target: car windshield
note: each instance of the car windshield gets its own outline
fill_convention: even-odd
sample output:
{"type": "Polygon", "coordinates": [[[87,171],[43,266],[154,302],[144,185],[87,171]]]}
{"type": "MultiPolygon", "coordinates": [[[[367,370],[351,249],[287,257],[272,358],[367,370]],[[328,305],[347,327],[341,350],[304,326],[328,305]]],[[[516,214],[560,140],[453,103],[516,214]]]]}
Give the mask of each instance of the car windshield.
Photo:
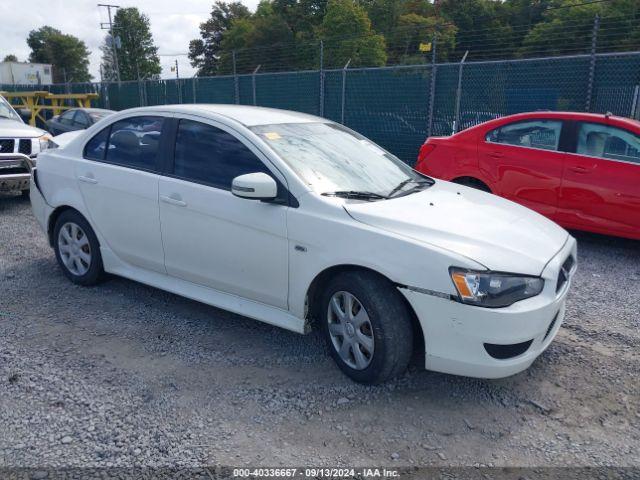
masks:
{"type": "Polygon", "coordinates": [[[20,117],[10,105],[4,98],[5,97],[0,96],[0,118],[7,118],[18,121],[22,121],[20,117]]]}
{"type": "Polygon", "coordinates": [[[419,174],[396,157],[360,135],[338,124],[326,123],[294,123],[256,126],[252,128],[298,175],[307,184],[318,193],[328,195],[345,196],[370,200],[377,200],[409,193],[425,188],[433,183],[432,180],[419,174]]]}

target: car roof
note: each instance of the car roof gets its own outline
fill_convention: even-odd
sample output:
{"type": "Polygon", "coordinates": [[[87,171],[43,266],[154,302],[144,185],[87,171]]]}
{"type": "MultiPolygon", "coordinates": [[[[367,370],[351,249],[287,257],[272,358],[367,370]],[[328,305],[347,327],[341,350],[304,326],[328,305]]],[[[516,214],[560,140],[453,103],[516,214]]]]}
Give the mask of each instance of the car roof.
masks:
{"type": "Polygon", "coordinates": [[[156,111],[181,113],[207,116],[212,114],[223,116],[236,121],[248,127],[253,126],[273,124],[330,122],[328,120],[304,113],[263,107],[238,105],[218,104],[182,104],[180,105],[166,105],[136,108],[128,111],[138,113],[151,112],[156,111]]]}
{"type": "Polygon", "coordinates": [[[515,114],[501,117],[476,126],[499,124],[506,123],[510,121],[514,121],[530,119],[556,119],[580,121],[590,121],[601,122],[606,119],[617,125],[627,127],[636,130],[640,128],[640,121],[629,118],[613,115],[598,113],[574,112],[564,111],[535,111],[515,114]]]}

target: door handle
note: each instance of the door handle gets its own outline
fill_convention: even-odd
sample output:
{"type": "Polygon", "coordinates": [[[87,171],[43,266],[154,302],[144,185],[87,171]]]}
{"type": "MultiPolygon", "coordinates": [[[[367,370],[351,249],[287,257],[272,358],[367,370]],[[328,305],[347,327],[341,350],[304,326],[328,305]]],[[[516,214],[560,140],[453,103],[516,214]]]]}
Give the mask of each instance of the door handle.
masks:
{"type": "Polygon", "coordinates": [[[575,173],[580,174],[586,174],[591,172],[591,169],[581,166],[573,166],[575,167],[570,167],[570,170],[575,173]]]}
{"type": "Polygon", "coordinates": [[[493,158],[503,158],[503,153],[499,152],[490,152],[488,155],[493,158]]]}
{"type": "Polygon", "coordinates": [[[78,176],[78,180],[83,182],[86,183],[92,184],[96,184],[99,182],[94,177],[89,174],[89,176],[78,176]]]}
{"type": "Polygon", "coordinates": [[[182,207],[186,207],[187,203],[183,201],[179,195],[173,194],[175,195],[170,196],[160,195],[160,200],[166,203],[177,206],[182,207]]]}

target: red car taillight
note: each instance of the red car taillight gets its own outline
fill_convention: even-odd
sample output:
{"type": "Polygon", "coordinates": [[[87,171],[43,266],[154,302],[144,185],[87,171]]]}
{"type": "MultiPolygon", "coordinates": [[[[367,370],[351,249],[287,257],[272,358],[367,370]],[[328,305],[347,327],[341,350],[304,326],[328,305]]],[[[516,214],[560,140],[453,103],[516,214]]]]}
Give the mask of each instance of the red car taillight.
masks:
{"type": "Polygon", "coordinates": [[[435,149],[436,145],[428,143],[424,143],[426,144],[423,144],[419,151],[418,160],[416,164],[416,169],[418,169],[423,162],[427,159],[428,155],[432,153],[435,149]]]}

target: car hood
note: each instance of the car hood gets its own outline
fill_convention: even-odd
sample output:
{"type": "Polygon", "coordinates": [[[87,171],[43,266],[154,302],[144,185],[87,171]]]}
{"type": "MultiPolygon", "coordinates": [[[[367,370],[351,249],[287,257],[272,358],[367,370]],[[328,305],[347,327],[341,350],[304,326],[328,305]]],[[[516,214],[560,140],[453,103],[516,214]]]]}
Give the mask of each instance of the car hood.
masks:
{"type": "Polygon", "coordinates": [[[548,262],[564,246],[569,234],[556,224],[531,210],[496,196],[452,183],[438,181],[432,187],[420,192],[393,199],[373,202],[344,202],[344,208],[357,221],[457,253],[480,263],[490,270],[535,275],[540,275],[548,262]]]}
{"type": "Polygon", "coordinates": [[[7,138],[27,138],[38,137],[46,133],[45,131],[12,119],[0,118],[0,137],[7,138]]]}

